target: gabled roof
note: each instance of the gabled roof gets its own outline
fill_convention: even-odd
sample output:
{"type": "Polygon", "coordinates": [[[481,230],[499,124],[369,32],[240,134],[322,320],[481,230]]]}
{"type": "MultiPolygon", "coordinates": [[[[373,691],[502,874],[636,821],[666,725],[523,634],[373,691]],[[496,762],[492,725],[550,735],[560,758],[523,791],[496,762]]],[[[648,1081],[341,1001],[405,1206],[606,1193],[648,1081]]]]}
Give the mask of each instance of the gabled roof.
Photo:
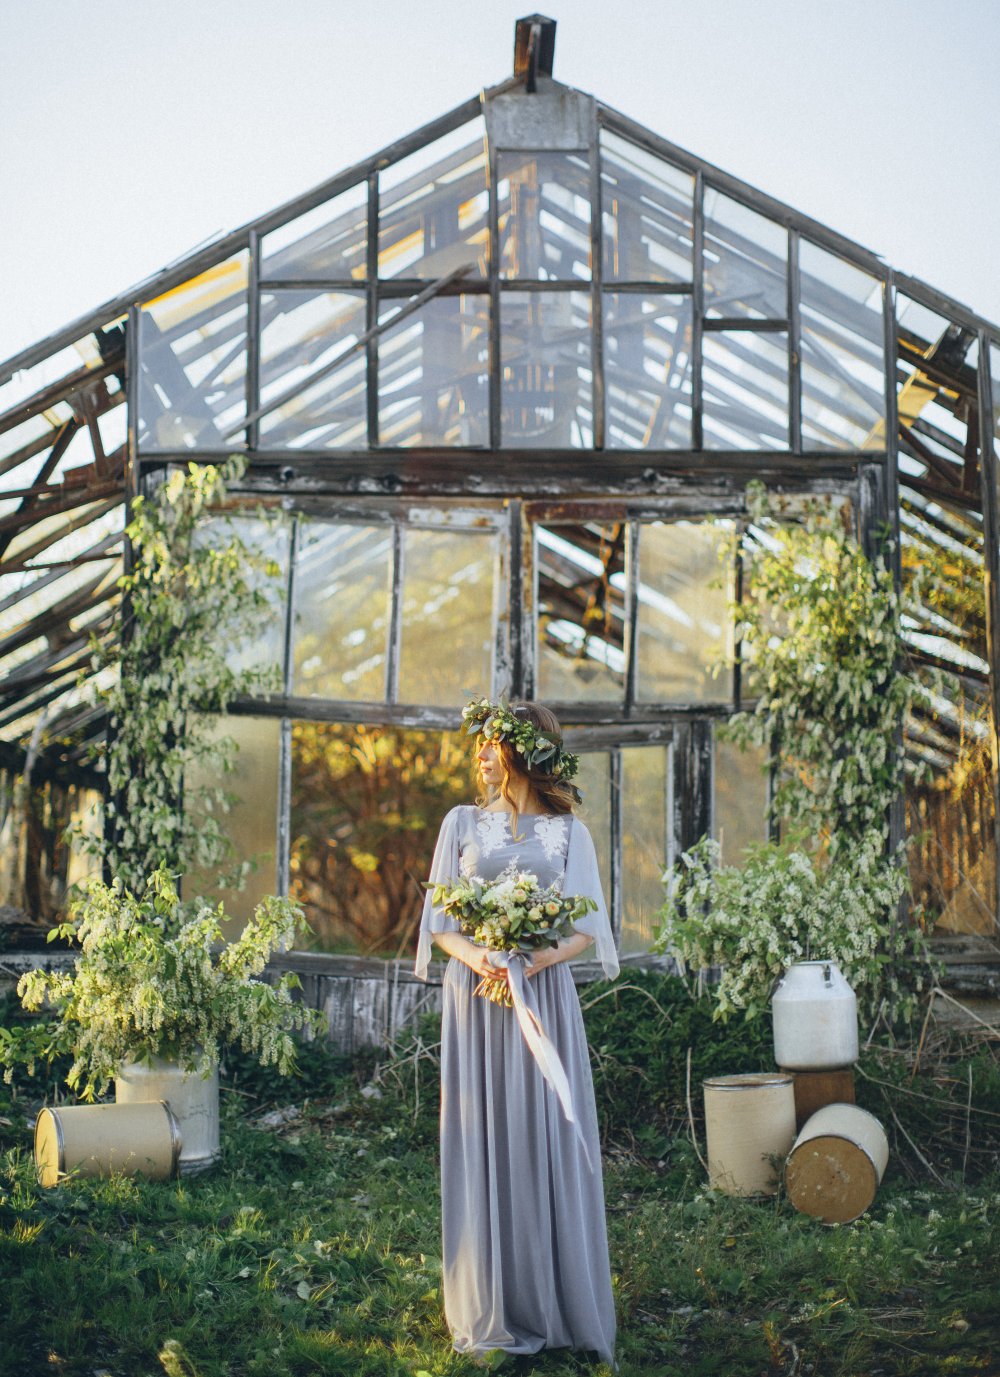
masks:
{"type": "MultiPolygon", "coordinates": [[[[574,350],[569,387],[577,389],[565,445],[660,452],[780,449],[872,453],[894,447],[893,401],[875,380],[890,333],[882,302],[891,288],[918,307],[897,321],[903,381],[898,414],[910,468],[901,521],[911,551],[975,550],[982,528],[968,482],[977,460],[950,432],[950,418],[974,405],[979,381],[968,352],[977,335],[1000,342],[1000,328],[912,277],[895,273],[878,256],[551,77],[542,69],[500,83],[302,195],[186,256],[0,365],[0,738],[0,763],[17,764],[46,739],[48,765],[81,763],[85,742],[103,727],[86,701],[89,636],[115,636],[125,498],[140,449],[161,461],[240,448],[356,454],[370,445],[502,449],[504,418],[500,365],[529,374],[536,349],[574,350]],[[439,410],[432,435],[408,381],[424,361],[403,325],[432,303],[450,302],[449,315],[481,351],[480,376],[439,410]],[[515,313],[499,322],[496,303],[515,303],[519,284],[532,303],[560,288],[575,304],[547,334],[515,313]],[[790,404],[791,441],[769,398],[788,373],[787,341],[794,330],[802,339],[802,390],[790,404]],[[270,329],[267,300],[250,289],[269,282],[287,314],[296,291],[301,321],[290,329],[277,312],[263,358],[256,328],[270,329]],[[439,243],[430,225],[435,197],[460,206],[458,238],[439,243]],[[529,186],[541,205],[534,248],[511,238],[529,186]],[[604,355],[594,344],[598,382],[587,374],[590,299],[603,302],[604,355]],[[590,192],[603,195],[604,218],[582,212],[590,192]],[[695,280],[691,257],[703,251],[714,267],[695,280]],[[576,260],[589,252],[595,267],[574,280],[576,260]],[[337,309],[321,320],[315,302],[325,294],[337,309]],[[642,330],[645,353],[623,347],[642,330]],[[391,322],[378,315],[378,301],[394,304],[391,322]]],[[[985,641],[952,654],[937,612],[913,641],[979,683],[985,674],[985,641]]],[[[545,399],[524,394],[514,442],[531,448],[545,399]]]]}

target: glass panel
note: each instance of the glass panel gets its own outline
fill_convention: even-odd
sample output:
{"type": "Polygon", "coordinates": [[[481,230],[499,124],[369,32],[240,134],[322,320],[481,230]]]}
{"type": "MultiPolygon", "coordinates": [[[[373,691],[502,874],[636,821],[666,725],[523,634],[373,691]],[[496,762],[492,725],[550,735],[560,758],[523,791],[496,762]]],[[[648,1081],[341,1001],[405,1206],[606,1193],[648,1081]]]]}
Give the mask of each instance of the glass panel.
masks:
{"type": "Polygon", "coordinates": [[[303,904],[314,931],[306,943],[316,950],[375,953],[412,959],[434,845],[443,816],[454,805],[471,802],[476,789],[471,740],[463,733],[443,733],[296,721],[292,734],[290,893],[303,904]]]}
{"type": "Polygon", "coordinates": [[[603,240],[603,271],[605,281],[692,282],[693,203],[694,177],[605,130],[600,137],[603,240]]]}
{"type": "Polygon", "coordinates": [[[607,448],[689,448],[691,443],[691,331],[692,311],[690,299],[611,292],[604,297],[604,330],[606,441],[607,448]]]}
{"type": "Polygon", "coordinates": [[[746,847],[767,840],[768,781],[765,752],[759,747],[750,747],[743,750],[716,731],[714,745],[714,789],[713,804],[714,834],[720,845],[722,865],[742,865],[746,847]]]}
{"type": "Polygon", "coordinates": [[[589,280],[591,273],[591,203],[589,162],[585,154],[554,152],[500,152],[497,156],[497,197],[500,239],[500,276],[513,279],[589,280]]]}
{"type": "Polygon", "coordinates": [[[263,237],[261,244],[261,275],[263,279],[363,280],[366,274],[367,226],[367,182],[363,182],[263,237]]]}
{"type": "Polygon", "coordinates": [[[293,694],[341,700],[384,701],[385,692],[385,657],[390,618],[392,531],[388,524],[375,526],[310,522],[303,522],[295,574],[295,616],[293,638],[293,694]]]}
{"type": "Polygon", "coordinates": [[[786,449],[788,445],[788,371],[787,338],[786,333],[713,332],[703,335],[703,417],[704,445],[706,449],[786,449]]]}
{"type": "Polygon", "coordinates": [[[1000,347],[991,344],[989,352],[989,364],[991,384],[993,430],[995,447],[998,457],[1000,457],[1000,347]]]}
{"type": "Polygon", "coordinates": [[[880,449],[885,447],[885,400],[883,284],[868,274],[803,240],[800,244],[802,421],[803,446],[808,449],[880,449]]]}
{"type": "Polygon", "coordinates": [[[664,902],[662,876],[667,863],[667,783],[670,752],[665,746],[623,747],[621,751],[622,781],[622,866],[623,888],[621,950],[623,954],[647,951],[654,937],[655,915],[664,902]]]}
{"type": "Polygon", "coordinates": [[[284,633],[290,535],[290,523],[277,514],[272,521],[246,514],[234,513],[205,522],[203,530],[205,539],[222,547],[235,537],[257,556],[276,563],[281,573],[272,577],[261,571],[253,580],[255,586],[265,595],[270,609],[254,637],[230,646],[229,667],[235,670],[248,668],[261,669],[267,666],[282,667],[284,655],[284,633]]]}
{"type": "Polygon", "coordinates": [[[620,702],[623,696],[625,657],[626,524],[622,522],[611,524],[588,523],[577,526],[535,527],[537,671],[538,694],[543,701],[582,702],[601,701],[620,702]]]}
{"type": "Polygon", "coordinates": [[[393,446],[486,446],[489,441],[489,297],[464,295],[433,298],[395,327],[390,327],[380,338],[378,347],[379,443],[393,446]]]}
{"type": "Polygon", "coordinates": [[[366,358],[363,347],[346,353],[365,331],[366,310],[365,293],[344,291],[319,293],[291,290],[262,294],[260,308],[261,327],[260,402],[265,405],[298,384],[303,390],[259,421],[262,446],[319,449],[341,446],[364,448],[367,444],[366,358]],[[312,385],[305,381],[318,370],[344,354],[343,361],[332,374],[312,385]]]}
{"type": "Polygon", "coordinates": [[[501,296],[502,444],[507,447],[589,448],[593,442],[592,362],[590,297],[582,293],[505,292],[501,296]]]}
{"type": "Polygon", "coordinates": [[[379,230],[378,271],[381,278],[403,277],[437,279],[468,263],[471,277],[486,277],[488,260],[488,198],[484,124],[479,118],[384,170],[379,176],[379,230]]]}
{"type": "Polygon", "coordinates": [[[722,654],[731,662],[733,651],[733,621],[728,609],[732,594],[734,529],[731,521],[679,522],[646,522],[640,527],[636,696],[643,702],[678,703],[730,702],[732,675],[725,671],[713,678],[710,671],[722,654]]]}
{"type": "Polygon", "coordinates": [[[704,276],[706,314],[710,317],[782,319],[787,318],[787,231],[781,226],[710,187],[705,193],[704,276]]]}
{"type": "Polygon", "coordinates": [[[139,444],[145,450],[231,450],[243,444],[245,437],[239,433],[226,441],[224,432],[246,414],[245,387],[247,352],[247,285],[248,255],[242,252],[143,306],[140,318],[139,345],[139,444]]]}
{"type": "MultiPolygon", "coordinates": [[[[249,860],[256,864],[242,890],[219,889],[220,872],[194,869],[183,878],[183,898],[202,896],[214,903],[222,901],[233,922],[223,927],[230,941],[238,936],[259,901],[277,891],[276,851],[281,721],[277,719],[228,716],[218,719],[213,735],[230,737],[238,743],[234,772],[225,777],[224,787],[236,800],[226,817],[224,830],[233,846],[232,855],[222,870],[249,860]]],[[[219,781],[197,766],[187,775],[191,785],[214,787],[219,781]]]]}
{"type": "Polygon", "coordinates": [[[493,680],[492,651],[495,629],[499,548],[497,534],[408,529],[403,530],[403,599],[398,701],[442,706],[464,702],[468,688],[490,693],[493,680]]]}
{"type": "Polygon", "coordinates": [[[979,481],[980,451],[978,428],[967,423],[976,416],[978,351],[974,334],[902,296],[898,299],[899,401],[901,448],[900,522],[904,601],[904,634],[911,660],[930,694],[930,708],[915,708],[905,728],[907,829],[914,838],[910,859],[915,898],[924,904],[940,929],[964,932],[994,932],[996,867],[993,791],[993,734],[987,642],[985,550],[979,481]]]}
{"type": "MultiPolygon", "coordinates": [[[[611,760],[609,752],[588,752],[580,755],[580,765],[575,781],[584,799],[578,814],[591,834],[597,855],[599,872],[605,899],[611,913],[612,900],[611,883],[611,760]]],[[[584,960],[593,958],[595,948],[591,947],[582,954],[584,960]]]]}
{"type": "Polygon", "coordinates": [[[930,692],[931,707],[913,710],[906,728],[907,776],[906,801],[908,833],[915,839],[909,856],[915,895],[943,930],[990,933],[994,932],[996,862],[992,769],[993,730],[985,629],[986,611],[981,523],[978,518],[940,504],[923,504],[905,485],[901,487],[904,587],[908,590],[910,612],[904,631],[919,676],[930,692]],[[913,596],[915,569],[921,564],[932,575],[922,583],[919,603],[913,596]],[[917,770],[923,766],[928,777],[918,779],[917,770]],[[964,526],[965,540],[960,543],[959,532],[964,526]]]}

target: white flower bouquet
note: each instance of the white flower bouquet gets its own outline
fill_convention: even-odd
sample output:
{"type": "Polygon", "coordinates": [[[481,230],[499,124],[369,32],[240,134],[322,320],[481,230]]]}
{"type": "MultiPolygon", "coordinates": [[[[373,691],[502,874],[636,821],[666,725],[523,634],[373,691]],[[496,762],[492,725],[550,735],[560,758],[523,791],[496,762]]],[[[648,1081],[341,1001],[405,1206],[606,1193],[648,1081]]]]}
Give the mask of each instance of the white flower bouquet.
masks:
{"type": "MultiPolygon", "coordinates": [[[[430,885],[433,904],[458,921],[461,933],[476,944],[489,950],[529,954],[539,949],[558,946],[559,941],[573,933],[575,922],[597,907],[595,901],[587,896],[563,896],[555,886],[543,887],[533,873],[510,868],[495,880],[489,882],[474,876],[430,885]]],[[[483,977],[474,993],[506,1007],[514,1007],[508,983],[501,978],[483,977]]]]}

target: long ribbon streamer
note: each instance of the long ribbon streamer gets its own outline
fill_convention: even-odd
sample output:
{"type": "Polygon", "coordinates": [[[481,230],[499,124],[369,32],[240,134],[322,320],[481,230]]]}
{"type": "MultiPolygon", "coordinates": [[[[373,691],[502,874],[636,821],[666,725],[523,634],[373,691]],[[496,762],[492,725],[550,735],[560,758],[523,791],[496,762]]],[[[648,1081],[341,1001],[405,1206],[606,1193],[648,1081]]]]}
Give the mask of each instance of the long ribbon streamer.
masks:
{"type": "Polygon", "coordinates": [[[496,965],[506,964],[515,1013],[525,1041],[536,1062],[545,1081],[557,1096],[566,1120],[573,1126],[584,1153],[589,1170],[593,1173],[594,1169],[587,1142],[575,1113],[568,1078],[556,1048],[544,1031],[538,1011],[529,1004],[528,1000],[534,1001],[534,995],[528,993],[524,968],[524,959],[517,953],[491,952],[491,959],[496,965]]]}

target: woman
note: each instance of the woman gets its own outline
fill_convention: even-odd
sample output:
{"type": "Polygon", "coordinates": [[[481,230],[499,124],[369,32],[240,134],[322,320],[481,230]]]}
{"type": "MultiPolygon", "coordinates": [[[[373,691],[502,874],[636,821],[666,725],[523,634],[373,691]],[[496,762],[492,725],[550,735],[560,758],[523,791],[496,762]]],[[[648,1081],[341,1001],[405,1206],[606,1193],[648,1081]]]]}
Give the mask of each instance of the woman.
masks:
{"type": "Polygon", "coordinates": [[[535,703],[504,705],[476,699],[463,712],[471,731],[479,727],[476,756],[483,788],[478,804],[452,808],[442,823],[429,879],[439,884],[468,875],[491,881],[513,863],[569,895],[587,894],[597,905],[558,946],[511,960],[523,963],[523,980],[497,962],[507,954],[487,951],[459,933],[457,923],[427,897],[421,926],[416,972],[425,979],[432,940],[450,957],[443,982],[441,1157],[444,1307],[456,1350],[477,1355],[497,1348],[517,1355],[562,1346],[595,1353],[613,1363],[615,1320],[610,1281],[598,1132],[589,1059],[579,1002],[568,961],[594,941],[607,976],[617,975],[618,963],[590,835],[572,810],[580,795],[571,781],[578,759],[563,748],[555,715],[535,703]],[[554,1047],[568,1080],[575,1123],[570,1122],[529,1049],[514,1010],[473,994],[482,976],[510,979],[554,1047]]]}

